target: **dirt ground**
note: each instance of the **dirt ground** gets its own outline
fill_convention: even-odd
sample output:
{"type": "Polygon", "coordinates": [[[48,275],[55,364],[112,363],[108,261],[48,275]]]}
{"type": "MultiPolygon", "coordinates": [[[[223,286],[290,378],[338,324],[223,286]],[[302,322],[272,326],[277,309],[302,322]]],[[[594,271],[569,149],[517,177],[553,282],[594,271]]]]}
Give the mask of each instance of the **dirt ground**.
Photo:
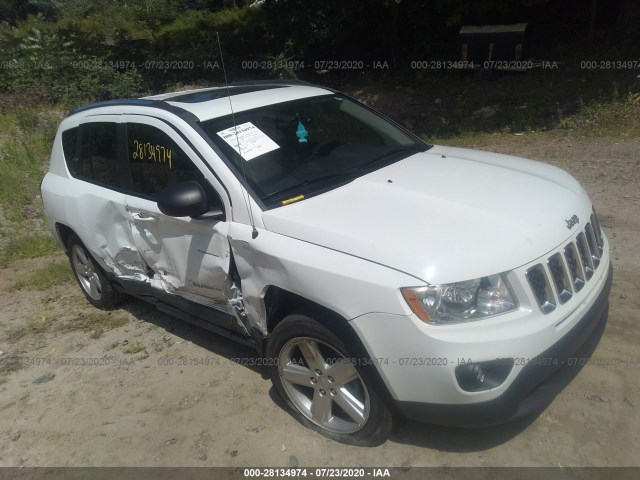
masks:
{"type": "Polygon", "coordinates": [[[466,431],[401,421],[391,439],[377,448],[351,447],[335,443],[299,425],[281,407],[262,369],[250,366],[254,354],[246,348],[172,318],[139,301],[131,300],[108,318],[89,305],[74,282],[46,290],[7,290],[16,280],[63,255],[13,263],[0,271],[0,365],[4,368],[0,386],[0,466],[374,466],[639,466],[640,434],[640,199],[638,157],[640,138],[586,138],[537,133],[518,136],[500,135],[481,148],[547,161],[566,169],[582,182],[597,207],[603,228],[610,239],[615,272],[608,326],[592,361],[537,419],[529,423],[466,431]],[[91,318],[111,322],[115,327],[103,332],[91,318]],[[86,320],[87,328],[64,328],[65,322],[86,320]]]}

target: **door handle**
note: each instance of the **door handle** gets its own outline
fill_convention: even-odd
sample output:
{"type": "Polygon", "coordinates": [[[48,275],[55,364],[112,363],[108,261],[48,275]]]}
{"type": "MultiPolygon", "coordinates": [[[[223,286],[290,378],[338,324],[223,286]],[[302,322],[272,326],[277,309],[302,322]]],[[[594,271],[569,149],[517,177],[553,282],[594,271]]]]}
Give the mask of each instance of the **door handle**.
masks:
{"type": "Polygon", "coordinates": [[[139,212],[131,212],[132,217],[135,221],[152,222],[158,221],[158,217],[154,215],[150,214],[147,214],[139,212]]]}

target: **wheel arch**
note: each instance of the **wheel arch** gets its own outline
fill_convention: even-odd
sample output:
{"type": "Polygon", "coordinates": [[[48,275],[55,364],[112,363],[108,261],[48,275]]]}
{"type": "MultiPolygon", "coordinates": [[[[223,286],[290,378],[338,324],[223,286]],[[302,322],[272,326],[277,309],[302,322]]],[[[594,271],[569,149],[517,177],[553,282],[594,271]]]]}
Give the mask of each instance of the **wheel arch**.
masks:
{"type": "MultiPolygon", "coordinates": [[[[349,345],[353,356],[361,358],[371,359],[372,357],[355,330],[346,318],[331,309],[306,298],[279,287],[271,285],[267,288],[263,298],[267,320],[267,327],[268,333],[263,342],[261,354],[266,355],[268,341],[271,334],[278,324],[290,314],[302,314],[310,317],[318,321],[349,345]]],[[[375,384],[376,389],[385,403],[395,412],[395,403],[377,368],[371,363],[367,368],[368,374],[375,384]]]]}
{"type": "Polygon", "coordinates": [[[62,245],[66,253],[68,254],[68,242],[72,235],[75,235],[79,237],[73,229],[66,225],[59,222],[55,224],[56,231],[59,241],[62,245]]]}
{"type": "Polygon", "coordinates": [[[265,291],[263,298],[266,315],[266,328],[269,335],[279,323],[287,316],[293,313],[315,314],[320,318],[315,318],[321,322],[336,334],[341,333],[347,329],[354,330],[348,324],[348,320],[338,313],[331,309],[300,295],[296,294],[278,286],[270,285],[265,291]]]}

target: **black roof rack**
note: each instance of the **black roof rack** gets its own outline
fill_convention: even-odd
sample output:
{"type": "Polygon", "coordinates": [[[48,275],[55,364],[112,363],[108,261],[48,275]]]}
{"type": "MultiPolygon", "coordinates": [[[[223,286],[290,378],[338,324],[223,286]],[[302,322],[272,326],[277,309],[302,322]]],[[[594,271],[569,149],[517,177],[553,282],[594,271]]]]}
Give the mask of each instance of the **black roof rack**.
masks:
{"type": "Polygon", "coordinates": [[[198,120],[196,116],[190,112],[182,108],[170,104],[162,100],[140,99],[115,99],[96,102],[83,106],[75,108],[69,112],[69,116],[85,111],[101,107],[116,106],[141,106],[161,109],[172,113],[185,120],[189,121],[198,120]]]}
{"type": "Polygon", "coordinates": [[[211,87],[189,92],[176,92],[175,96],[171,96],[169,100],[173,102],[184,103],[200,103],[204,102],[241,94],[250,93],[272,89],[276,89],[285,87],[285,85],[275,84],[269,84],[241,85],[236,84],[227,86],[211,87]]]}
{"type": "MultiPolygon", "coordinates": [[[[307,81],[296,79],[269,79],[267,80],[254,80],[233,82],[229,84],[229,86],[258,85],[272,85],[298,85],[315,86],[307,81]]],[[[224,87],[227,85],[221,84],[223,85],[215,85],[218,86],[224,87]]]]}
{"type": "MultiPolygon", "coordinates": [[[[115,99],[96,102],[75,108],[70,111],[68,116],[85,111],[101,107],[114,106],[141,106],[161,109],[173,113],[179,117],[189,121],[198,121],[198,118],[192,113],[187,110],[168,103],[181,96],[181,92],[175,92],[177,96],[164,100],[138,98],[128,99],[115,99]]],[[[287,80],[283,79],[269,80],[244,81],[229,83],[229,87],[244,86],[257,86],[264,85],[265,87],[272,86],[300,85],[311,86],[316,86],[305,81],[294,79],[287,80]]],[[[227,87],[224,83],[203,87],[202,90],[227,87]]],[[[320,88],[328,89],[325,86],[320,88]]],[[[185,91],[184,95],[188,95],[185,91]]]]}

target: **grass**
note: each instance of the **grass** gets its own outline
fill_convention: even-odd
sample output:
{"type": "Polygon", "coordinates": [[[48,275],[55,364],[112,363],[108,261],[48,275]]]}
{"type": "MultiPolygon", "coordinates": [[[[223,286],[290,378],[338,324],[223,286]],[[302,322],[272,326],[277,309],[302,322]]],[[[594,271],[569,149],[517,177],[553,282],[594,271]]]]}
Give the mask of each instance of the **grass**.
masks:
{"type": "Polygon", "coordinates": [[[582,107],[579,113],[575,115],[563,118],[559,124],[559,128],[567,130],[580,130],[582,134],[592,136],[623,136],[638,135],[640,132],[638,120],[640,116],[640,106],[633,95],[629,95],[626,99],[604,103],[604,102],[593,101],[582,107]]]}
{"type": "Polygon", "coordinates": [[[53,107],[41,106],[19,106],[9,110],[0,110],[0,198],[0,268],[17,259],[38,257],[52,253],[57,247],[55,240],[47,232],[43,221],[44,215],[39,189],[40,183],[48,167],[48,161],[57,126],[62,116],[60,110],[53,107]]]}
{"type": "Polygon", "coordinates": [[[142,352],[146,353],[146,347],[140,343],[136,343],[124,349],[123,352],[125,354],[136,354],[142,352]]]}
{"type": "Polygon", "coordinates": [[[117,311],[111,312],[106,312],[96,311],[88,314],[81,314],[65,322],[61,325],[60,330],[65,331],[73,331],[80,330],[89,332],[91,338],[99,338],[105,332],[124,325],[128,323],[128,317],[122,312],[117,311]]]}
{"type": "Polygon", "coordinates": [[[636,72],[610,71],[585,71],[569,61],[557,70],[534,69],[524,72],[491,72],[415,70],[381,76],[355,74],[346,80],[343,75],[323,79],[339,89],[345,90],[395,119],[403,122],[413,131],[429,141],[447,139],[476,134],[513,134],[565,129],[577,130],[586,135],[611,136],[640,134],[640,82],[636,72]]]}
{"type": "Polygon", "coordinates": [[[22,325],[9,329],[6,333],[7,340],[11,342],[16,342],[30,334],[39,334],[49,329],[53,323],[51,318],[47,318],[45,315],[41,315],[39,318],[29,321],[26,325],[22,325]]]}
{"type": "Polygon", "coordinates": [[[9,286],[8,290],[13,291],[23,289],[46,290],[55,286],[65,284],[73,281],[74,277],[68,261],[64,260],[59,260],[35,270],[27,277],[19,280],[9,286]]]}
{"type": "Polygon", "coordinates": [[[23,368],[24,364],[17,355],[12,355],[10,356],[6,356],[0,357],[0,385],[6,382],[6,377],[11,374],[23,368]]]}
{"type": "MultiPolygon", "coordinates": [[[[49,255],[57,251],[59,247],[55,239],[50,235],[29,235],[13,236],[7,239],[3,248],[0,248],[0,267],[4,267],[13,261],[28,258],[34,258],[49,255]]],[[[25,225],[25,231],[27,226],[25,225]]]]}
{"type": "Polygon", "coordinates": [[[8,341],[14,343],[31,334],[37,335],[46,331],[53,329],[62,333],[67,333],[73,331],[84,331],[89,333],[90,338],[95,339],[101,337],[103,333],[112,329],[125,325],[128,321],[127,315],[123,312],[103,312],[98,311],[87,314],[80,314],[70,319],[62,320],[53,316],[41,315],[38,319],[33,319],[25,324],[6,330],[5,334],[8,341]]]}
{"type": "Polygon", "coordinates": [[[18,327],[11,328],[6,331],[6,337],[9,342],[15,342],[19,340],[25,336],[29,333],[29,329],[25,326],[20,326],[18,327]]]}
{"type": "Polygon", "coordinates": [[[564,137],[568,135],[581,137],[602,138],[619,138],[640,136],[640,105],[632,100],[616,102],[592,102],[589,106],[585,106],[580,112],[562,118],[557,128],[545,131],[512,132],[508,129],[495,132],[485,132],[471,129],[455,136],[437,135],[429,136],[423,134],[422,138],[428,143],[481,149],[492,146],[502,138],[524,138],[515,135],[535,135],[550,139],[564,137]]]}
{"type": "Polygon", "coordinates": [[[48,107],[17,107],[13,111],[0,113],[0,124],[4,127],[0,136],[0,168],[2,172],[0,179],[0,206],[7,221],[16,222],[35,215],[41,215],[42,209],[37,197],[40,183],[46,170],[57,126],[61,118],[61,111],[48,107]]]}

